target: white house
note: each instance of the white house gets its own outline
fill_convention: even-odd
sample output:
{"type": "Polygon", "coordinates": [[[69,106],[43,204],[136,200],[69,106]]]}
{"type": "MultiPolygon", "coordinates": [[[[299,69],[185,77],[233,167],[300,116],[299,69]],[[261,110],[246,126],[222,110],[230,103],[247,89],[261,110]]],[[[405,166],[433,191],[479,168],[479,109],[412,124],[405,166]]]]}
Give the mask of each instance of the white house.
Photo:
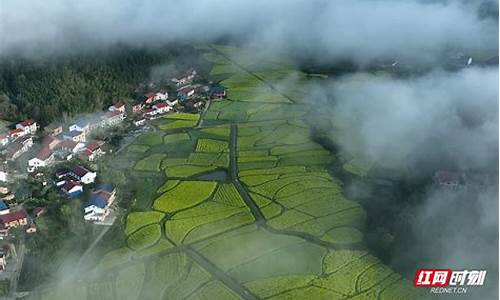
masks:
{"type": "Polygon", "coordinates": [[[33,158],[28,161],[28,166],[32,168],[45,167],[49,164],[54,160],[54,154],[53,150],[48,147],[44,147],[37,153],[36,157],[33,158]]]}
{"type": "Polygon", "coordinates": [[[16,125],[16,129],[20,129],[24,131],[25,134],[33,134],[37,132],[38,126],[36,122],[33,120],[29,119],[21,122],[16,125]]]}
{"type": "Polygon", "coordinates": [[[117,111],[123,113],[125,113],[125,103],[123,101],[119,101],[108,108],[108,111],[112,112],[116,112],[117,111]]]}
{"type": "Polygon", "coordinates": [[[139,117],[141,118],[138,118],[133,121],[135,126],[137,126],[137,127],[145,125],[146,119],[143,117],[139,117]]]}
{"type": "Polygon", "coordinates": [[[70,140],[76,142],[85,142],[86,140],[86,135],[85,131],[73,130],[72,131],[66,132],[63,135],[63,139],[68,140],[70,140]]]}
{"type": "Polygon", "coordinates": [[[178,86],[180,86],[191,83],[193,81],[197,74],[196,70],[192,69],[189,69],[184,73],[178,76],[171,79],[172,83],[173,82],[178,86]]]}
{"type": "Polygon", "coordinates": [[[72,170],[71,175],[78,180],[84,184],[89,184],[94,182],[97,174],[83,167],[79,166],[75,166],[72,170]]]}
{"type": "Polygon", "coordinates": [[[83,191],[83,186],[79,183],[75,181],[66,181],[62,186],[62,191],[72,197],[81,194],[83,191]]]}
{"type": "Polygon", "coordinates": [[[77,131],[84,132],[86,135],[90,130],[90,121],[83,119],[79,119],[74,123],[69,126],[69,131],[77,131]]]}
{"type": "Polygon", "coordinates": [[[94,191],[88,202],[84,208],[84,219],[88,221],[100,221],[102,222],[109,213],[111,204],[114,202],[116,195],[116,189],[110,184],[102,184],[94,191]]]}
{"type": "Polygon", "coordinates": [[[167,103],[161,102],[162,103],[155,104],[153,107],[153,108],[158,114],[162,114],[168,112],[172,110],[172,106],[171,108],[167,103]]]}
{"type": "Polygon", "coordinates": [[[165,90],[160,90],[159,92],[155,93],[154,100],[156,101],[160,100],[159,101],[167,100],[168,98],[168,92],[165,90]]]}

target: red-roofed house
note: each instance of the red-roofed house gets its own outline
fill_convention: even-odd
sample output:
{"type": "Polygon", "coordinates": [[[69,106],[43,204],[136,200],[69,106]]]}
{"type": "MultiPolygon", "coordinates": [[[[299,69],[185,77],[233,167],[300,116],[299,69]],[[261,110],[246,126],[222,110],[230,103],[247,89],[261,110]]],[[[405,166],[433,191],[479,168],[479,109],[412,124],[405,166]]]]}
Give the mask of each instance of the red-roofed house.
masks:
{"type": "Polygon", "coordinates": [[[105,154],[101,147],[101,145],[95,142],[93,142],[86,146],[85,150],[83,152],[84,158],[85,158],[90,161],[92,161],[96,159],[98,157],[104,154],[105,154]]]}
{"type": "Polygon", "coordinates": [[[85,184],[89,184],[94,182],[96,177],[96,172],[93,172],[81,166],[76,166],[71,170],[71,175],[80,181],[85,184]]]}
{"type": "Polygon", "coordinates": [[[5,236],[8,235],[8,231],[12,228],[15,228],[20,226],[24,226],[28,225],[28,216],[25,210],[19,210],[21,211],[11,212],[7,214],[1,215],[0,216],[0,234],[5,236]]]}
{"type": "Polygon", "coordinates": [[[36,207],[33,211],[33,212],[35,216],[35,217],[39,217],[41,215],[46,212],[46,208],[42,207],[36,207]]]}
{"type": "Polygon", "coordinates": [[[53,150],[54,149],[59,145],[61,141],[58,139],[52,136],[48,136],[43,140],[42,145],[44,147],[46,147],[53,150]]]}
{"type": "Polygon", "coordinates": [[[52,149],[48,147],[44,147],[40,149],[36,156],[28,161],[28,165],[33,168],[44,167],[45,167],[49,164],[54,160],[54,153],[52,149]]]}
{"type": "Polygon", "coordinates": [[[146,104],[150,104],[154,102],[155,100],[155,94],[153,93],[146,93],[144,97],[144,101],[146,104]]]}
{"type": "Polygon", "coordinates": [[[125,113],[125,103],[123,101],[119,101],[108,108],[108,111],[112,112],[116,112],[117,111],[123,113],[125,113]]]}
{"type": "Polygon", "coordinates": [[[153,107],[153,108],[158,114],[162,114],[168,112],[172,110],[172,106],[171,108],[167,103],[163,102],[156,104],[153,107]]]}
{"type": "Polygon", "coordinates": [[[36,122],[33,120],[29,119],[21,122],[16,125],[16,129],[20,129],[24,131],[26,135],[27,134],[33,134],[37,132],[38,126],[36,122]]]}
{"type": "Polygon", "coordinates": [[[83,187],[79,182],[75,181],[66,181],[62,186],[62,191],[72,197],[81,194],[83,191],[83,187]]]}
{"type": "Polygon", "coordinates": [[[9,131],[9,135],[12,139],[16,139],[25,135],[26,135],[25,131],[23,129],[17,128],[9,131]]]}

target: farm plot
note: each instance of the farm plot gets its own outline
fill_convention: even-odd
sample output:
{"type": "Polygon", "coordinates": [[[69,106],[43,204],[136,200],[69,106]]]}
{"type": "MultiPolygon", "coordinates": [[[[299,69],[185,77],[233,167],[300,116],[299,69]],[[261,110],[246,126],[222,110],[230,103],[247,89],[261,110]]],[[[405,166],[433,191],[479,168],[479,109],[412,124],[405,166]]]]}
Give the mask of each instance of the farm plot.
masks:
{"type": "Polygon", "coordinates": [[[151,155],[146,157],[138,161],[134,167],[134,170],[139,171],[147,171],[156,172],[160,171],[160,167],[162,160],[167,156],[163,154],[153,154],[151,155]]]}
{"type": "Polygon", "coordinates": [[[125,234],[128,235],[145,226],[150,224],[159,223],[162,218],[163,218],[164,214],[159,212],[150,211],[148,212],[132,212],[127,215],[126,223],[125,234]]]}
{"type": "Polygon", "coordinates": [[[212,199],[199,205],[175,214],[174,216],[165,223],[165,231],[168,237],[178,243],[189,243],[216,234],[227,231],[239,226],[253,222],[253,218],[240,195],[232,184],[220,184],[212,199]]]}
{"type": "Polygon", "coordinates": [[[137,251],[142,250],[148,248],[152,246],[157,242],[158,242],[161,237],[161,229],[159,224],[150,224],[139,229],[128,236],[127,241],[128,246],[132,249],[137,251]]]}
{"type": "Polygon", "coordinates": [[[164,133],[154,132],[152,133],[145,133],[141,135],[138,136],[134,141],[133,145],[139,144],[142,145],[151,146],[161,144],[163,143],[163,139],[164,133]]]}
{"type": "Polygon", "coordinates": [[[159,196],[154,202],[153,209],[160,211],[167,213],[170,213],[197,205],[210,197],[218,184],[216,182],[204,181],[181,181],[178,185],[159,196]]]}

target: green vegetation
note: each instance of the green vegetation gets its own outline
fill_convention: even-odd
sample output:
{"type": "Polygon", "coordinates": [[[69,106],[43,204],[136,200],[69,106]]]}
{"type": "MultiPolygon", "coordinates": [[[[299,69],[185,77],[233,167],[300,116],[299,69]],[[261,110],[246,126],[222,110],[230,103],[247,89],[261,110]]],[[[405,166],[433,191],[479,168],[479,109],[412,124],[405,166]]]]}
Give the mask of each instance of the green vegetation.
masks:
{"type": "Polygon", "coordinates": [[[223,141],[216,140],[210,139],[206,139],[202,138],[204,139],[198,139],[198,141],[196,147],[196,151],[199,152],[227,152],[228,150],[228,143],[223,141]]]}
{"type": "Polygon", "coordinates": [[[128,235],[145,226],[150,224],[159,223],[162,218],[163,218],[164,214],[159,212],[149,211],[151,212],[133,212],[128,214],[127,216],[125,234],[128,235]]]}
{"type": "Polygon", "coordinates": [[[178,133],[176,134],[169,134],[165,135],[164,139],[164,143],[175,143],[183,141],[189,141],[190,139],[189,135],[186,133],[178,133]]]}
{"type": "Polygon", "coordinates": [[[97,269],[112,273],[99,283],[94,279],[84,283],[83,298],[116,297],[118,285],[135,280],[130,286],[134,291],[119,297],[139,299],[240,299],[210,269],[198,264],[199,259],[205,259],[261,299],[417,299],[409,284],[367,251],[354,250],[362,246],[366,214],[358,203],[345,198],[341,181],[328,172],[332,164],[351,173],[358,168],[345,163],[344,155],[335,156],[315,142],[302,117],[309,108],[296,102],[303,96],[302,85],[307,79],[304,74],[294,70],[287,61],[257,61],[252,53],[235,53],[236,48],[224,46],[202,46],[206,59],[214,64],[208,80],[219,81],[228,88],[228,99],[213,101],[199,128],[191,128],[197,125],[200,115],[178,113],[153,121],[153,125],[169,132],[158,131],[139,136],[129,148],[126,155],[121,154],[115,161],[130,162],[119,171],[131,173],[124,180],[122,190],[133,197],[125,226],[126,242],[104,256],[97,269]],[[297,84],[293,86],[282,82],[292,77],[297,84]],[[253,201],[260,212],[250,210],[249,201],[253,201]],[[214,179],[220,172],[208,173],[218,170],[230,175],[214,179]],[[133,269],[123,272],[131,262],[137,262],[133,269]],[[236,145],[232,145],[231,133],[236,133],[236,145]],[[231,61],[235,56],[244,69],[231,61]]]}
{"type": "Polygon", "coordinates": [[[154,202],[153,209],[169,213],[171,213],[176,211],[194,206],[202,202],[211,196],[217,186],[217,182],[199,181],[183,181],[173,188],[159,196],[154,202]]]}
{"type": "Polygon", "coordinates": [[[155,172],[160,171],[160,165],[162,161],[165,157],[165,155],[159,154],[153,154],[149,156],[148,156],[137,162],[134,168],[135,170],[140,171],[150,171],[155,172]]]}
{"type": "Polygon", "coordinates": [[[157,224],[152,224],[143,227],[129,235],[127,242],[128,246],[132,249],[138,251],[136,250],[141,250],[152,246],[160,239],[161,235],[161,227],[157,224]]]}

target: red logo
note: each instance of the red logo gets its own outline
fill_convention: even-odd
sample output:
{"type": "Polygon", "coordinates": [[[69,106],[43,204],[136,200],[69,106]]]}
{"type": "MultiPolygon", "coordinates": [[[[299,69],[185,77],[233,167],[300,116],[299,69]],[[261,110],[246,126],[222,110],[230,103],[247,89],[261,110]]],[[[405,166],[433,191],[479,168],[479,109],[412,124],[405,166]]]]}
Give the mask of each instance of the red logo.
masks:
{"type": "Polygon", "coordinates": [[[417,269],[414,279],[414,287],[443,287],[448,286],[451,277],[452,271],[451,269],[417,269]]]}

